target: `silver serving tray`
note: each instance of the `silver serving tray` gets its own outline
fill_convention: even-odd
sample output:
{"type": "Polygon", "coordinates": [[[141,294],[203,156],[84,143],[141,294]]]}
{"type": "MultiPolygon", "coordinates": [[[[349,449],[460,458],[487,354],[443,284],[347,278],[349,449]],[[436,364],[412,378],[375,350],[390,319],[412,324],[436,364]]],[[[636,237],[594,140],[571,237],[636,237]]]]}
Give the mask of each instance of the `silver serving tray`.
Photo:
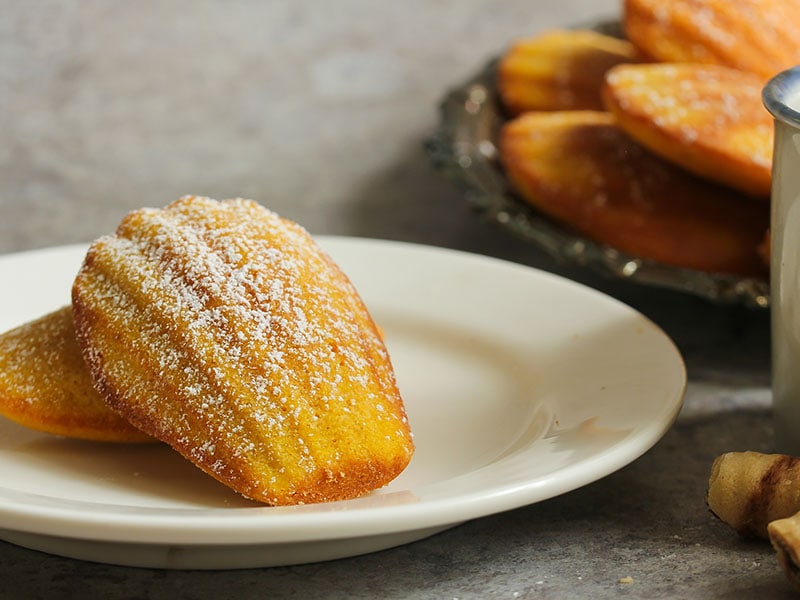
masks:
{"type": "Polygon", "coordinates": [[[426,141],[426,149],[435,168],[461,188],[468,201],[482,211],[488,220],[498,223],[509,231],[541,248],[563,264],[585,267],[610,277],[689,293],[720,304],[737,304],[755,308],[769,308],[769,282],[761,279],[718,274],[677,267],[630,255],[575,234],[541,214],[513,193],[499,163],[496,143],[498,131],[505,118],[495,91],[495,79],[497,60],[493,60],[470,79],[449,92],[441,102],[439,126],[426,141]]]}

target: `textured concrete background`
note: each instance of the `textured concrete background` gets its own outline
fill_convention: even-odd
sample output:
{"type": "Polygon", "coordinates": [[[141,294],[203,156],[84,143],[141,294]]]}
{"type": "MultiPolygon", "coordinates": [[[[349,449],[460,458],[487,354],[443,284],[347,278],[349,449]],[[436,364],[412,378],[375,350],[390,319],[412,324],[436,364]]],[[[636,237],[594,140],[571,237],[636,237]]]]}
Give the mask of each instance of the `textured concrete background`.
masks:
{"type": "MultiPolygon", "coordinates": [[[[617,0],[406,1],[394,3],[360,0],[289,2],[182,0],[128,2],[7,0],[0,13],[0,251],[8,252],[92,239],[112,229],[126,211],[146,205],[158,207],[185,193],[252,197],[317,233],[386,237],[471,250],[534,265],[581,280],[619,298],[650,316],[672,336],[685,358],[690,378],[685,408],[677,424],[653,450],[613,476],[559,498],[467,524],[424,541],[364,557],[298,567],[214,573],[170,572],[99,565],[55,557],[0,542],[0,597],[159,599],[299,597],[527,598],[703,598],[788,597],[788,589],[767,544],[743,542],[709,515],[702,501],[711,460],[722,451],[771,448],[768,314],[732,307],[719,307],[679,294],[602,280],[576,269],[567,269],[479,218],[454,188],[430,168],[421,143],[436,125],[439,99],[520,35],[618,15],[617,0]]],[[[13,282],[3,282],[4,293],[13,293],[13,282]]]]}

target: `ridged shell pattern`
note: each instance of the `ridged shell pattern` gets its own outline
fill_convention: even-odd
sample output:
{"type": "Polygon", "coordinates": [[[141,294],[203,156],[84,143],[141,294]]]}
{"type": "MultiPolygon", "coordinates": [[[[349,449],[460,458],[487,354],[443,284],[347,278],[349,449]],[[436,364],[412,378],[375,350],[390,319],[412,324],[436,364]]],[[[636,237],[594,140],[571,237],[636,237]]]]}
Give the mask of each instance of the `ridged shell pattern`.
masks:
{"type": "Polygon", "coordinates": [[[246,199],[221,201],[189,195],[162,209],[141,209],[124,218],[115,235],[101,238],[91,246],[73,287],[76,332],[97,389],[109,404],[142,430],[166,442],[199,467],[247,497],[275,505],[353,498],[386,484],[405,468],[414,452],[411,434],[388,354],[380,334],[353,285],[303,228],[246,199]]]}

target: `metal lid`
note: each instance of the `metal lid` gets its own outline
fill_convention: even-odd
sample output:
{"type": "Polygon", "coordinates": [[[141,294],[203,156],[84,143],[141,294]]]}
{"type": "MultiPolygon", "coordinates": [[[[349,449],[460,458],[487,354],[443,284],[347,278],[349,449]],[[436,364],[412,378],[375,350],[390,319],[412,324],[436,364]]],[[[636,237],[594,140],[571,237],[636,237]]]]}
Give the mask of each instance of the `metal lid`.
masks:
{"type": "Polygon", "coordinates": [[[762,99],[768,111],[777,119],[795,127],[800,127],[800,79],[800,66],[796,66],[777,75],[768,82],[762,92],[762,99]],[[788,101],[794,99],[794,108],[790,107],[788,101]]]}

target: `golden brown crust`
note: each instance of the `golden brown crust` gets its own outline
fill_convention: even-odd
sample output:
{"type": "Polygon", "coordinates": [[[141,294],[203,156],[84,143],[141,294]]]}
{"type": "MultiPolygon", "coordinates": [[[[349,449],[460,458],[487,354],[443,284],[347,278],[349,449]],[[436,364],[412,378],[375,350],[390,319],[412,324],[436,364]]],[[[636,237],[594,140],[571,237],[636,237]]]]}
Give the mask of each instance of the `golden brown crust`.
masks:
{"type": "Polygon", "coordinates": [[[131,442],[154,442],[154,439],[135,428],[125,419],[111,410],[93,388],[91,379],[84,365],[80,350],[76,342],[71,307],[68,306],[0,335],[0,413],[17,423],[36,430],[67,437],[98,441],[131,442]]]}
{"type": "Polygon", "coordinates": [[[347,278],[302,228],[247,200],[218,201],[186,196],[162,210],[144,209],[127,215],[115,234],[93,243],[73,287],[76,329],[86,362],[102,396],[138,427],[169,444],[200,468],[247,497],[275,505],[354,498],[389,482],[408,464],[413,452],[410,430],[386,349],[368,311],[347,278]]]}
{"type": "Polygon", "coordinates": [[[507,111],[514,115],[531,110],[562,110],[585,109],[600,110],[604,107],[600,93],[605,72],[612,66],[637,60],[636,50],[629,42],[591,31],[575,30],[552,30],[531,38],[516,41],[500,60],[497,70],[497,90],[507,111]]]}
{"type": "Polygon", "coordinates": [[[658,158],[628,138],[616,125],[611,114],[592,111],[529,112],[507,123],[501,133],[500,154],[504,168],[513,186],[527,202],[580,234],[633,255],[652,259],[660,262],[704,271],[764,276],[767,271],[756,250],[767,227],[770,214],[767,206],[695,177],[658,158]]]}
{"type": "Polygon", "coordinates": [[[701,177],[710,179],[761,199],[768,200],[770,193],[773,134],[772,118],[763,106],[761,98],[762,82],[756,75],[716,65],[684,64],[662,64],[620,65],[607,72],[603,95],[606,108],[614,114],[620,127],[630,136],[653,152],[701,177]]]}
{"type": "Polygon", "coordinates": [[[800,62],[800,46],[796,42],[797,33],[800,29],[800,12],[795,4],[781,0],[674,0],[625,0],[623,14],[623,27],[627,38],[645,55],[657,62],[690,62],[722,65],[754,73],[764,80],[800,62]]]}

